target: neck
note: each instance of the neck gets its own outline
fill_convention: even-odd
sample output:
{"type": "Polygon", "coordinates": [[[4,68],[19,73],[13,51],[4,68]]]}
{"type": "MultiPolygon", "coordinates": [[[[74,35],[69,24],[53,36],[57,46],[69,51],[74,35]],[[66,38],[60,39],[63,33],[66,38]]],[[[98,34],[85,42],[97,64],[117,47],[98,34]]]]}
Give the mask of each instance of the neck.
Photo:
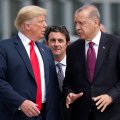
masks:
{"type": "Polygon", "coordinates": [[[63,56],[54,56],[54,60],[58,62],[60,62],[64,59],[65,55],[63,56]]]}

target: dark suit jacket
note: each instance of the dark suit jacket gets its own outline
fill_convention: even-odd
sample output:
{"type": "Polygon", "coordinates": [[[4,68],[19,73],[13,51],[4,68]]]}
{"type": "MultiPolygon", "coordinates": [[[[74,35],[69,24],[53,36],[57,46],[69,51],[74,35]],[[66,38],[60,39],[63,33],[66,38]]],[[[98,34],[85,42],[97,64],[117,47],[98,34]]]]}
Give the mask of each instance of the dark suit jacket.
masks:
{"type": "MultiPolygon", "coordinates": [[[[28,118],[22,111],[18,110],[18,109],[22,102],[26,99],[33,100],[31,101],[35,102],[36,96],[36,84],[33,73],[29,58],[27,53],[19,37],[17,35],[16,37],[6,40],[0,41],[0,120],[37,120],[34,118],[28,118]]],[[[46,94],[46,100],[47,98],[46,104],[47,108],[46,109],[46,120],[61,120],[62,114],[61,110],[60,95],[56,71],[53,58],[51,52],[46,46],[38,42],[36,43],[41,54],[43,59],[45,71],[46,94]]],[[[36,119],[39,120],[41,119],[36,119]]]]}
{"type": "Polygon", "coordinates": [[[76,93],[83,92],[84,94],[81,98],[77,99],[74,103],[71,104],[72,118],[72,120],[88,120],[89,112],[90,114],[91,104],[93,107],[95,112],[96,120],[120,120],[120,40],[119,38],[112,35],[110,35],[102,33],[101,36],[98,52],[94,77],[93,83],[91,84],[89,83],[87,69],[86,65],[85,48],[85,40],[80,40],[80,39],[76,41],[68,47],[67,52],[67,61],[66,76],[64,82],[63,89],[66,96],[71,92],[76,93]],[[95,104],[91,99],[91,97],[95,97],[101,95],[106,94],[110,95],[113,99],[113,103],[107,107],[105,111],[104,112],[100,112],[100,110],[97,110],[95,104]]]}

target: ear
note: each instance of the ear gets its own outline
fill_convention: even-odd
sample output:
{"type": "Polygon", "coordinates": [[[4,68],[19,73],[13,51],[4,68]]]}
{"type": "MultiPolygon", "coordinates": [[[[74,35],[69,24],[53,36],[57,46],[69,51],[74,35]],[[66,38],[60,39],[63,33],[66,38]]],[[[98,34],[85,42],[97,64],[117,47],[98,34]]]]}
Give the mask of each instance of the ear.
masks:
{"type": "Polygon", "coordinates": [[[99,20],[97,19],[96,18],[94,22],[96,26],[99,26],[100,24],[99,20]]]}
{"type": "Polygon", "coordinates": [[[70,41],[67,41],[67,46],[70,45],[70,41]]]}
{"type": "Polygon", "coordinates": [[[28,22],[27,21],[24,25],[24,27],[28,30],[32,29],[31,28],[31,24],[28,22]]]}
{"type": "Polygon", "coordinates": [[[48,43],[46,39],[45,41],[45,45],[49,46],[48,45],[48,43]]]}

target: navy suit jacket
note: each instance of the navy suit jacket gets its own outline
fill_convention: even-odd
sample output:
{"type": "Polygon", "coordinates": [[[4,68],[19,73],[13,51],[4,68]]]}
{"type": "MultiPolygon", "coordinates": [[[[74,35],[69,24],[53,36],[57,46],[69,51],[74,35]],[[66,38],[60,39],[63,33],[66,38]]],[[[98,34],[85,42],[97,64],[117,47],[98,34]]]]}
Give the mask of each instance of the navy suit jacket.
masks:
{"type": "MultiPolygon", "coordinates": [[[[35,118],[28,118],[22,111],[18,110],[19,107],[24,100],[27,99],[32,101],[35,102],[36,96],[36,84],[30,61],[27,53],[19,37],[17,35],[16,37],[9,39],[1,41],[0,42],[0,120],[35,120],[35,118]]],[[[60,99],[61,99],[57,76],[55,67],[53,57],[50,50],[44,45],[38,42],[36,42],[37,45],[42,57],[44,64],[45,73],[46,93],[46,100],[47,98],[46,105],[46,120],[62,120],[62,115],[60,99]]]]}
{"type": "Polygon", "coordinates": [[[70,105],[72,113],[72,119],[75,120],[88,120],[89,115],[91,107],[91,105],[93,106],[93,110],[95,111],[96,120],[119,120],[120,118],[120,40],[119,38],[115,36],[102,33],[99,45],[97,58],[95,71],[93,80],[92,84],[90,83],[89,82],[87,69],[86,65],[85,44],[85,40],[80,40],[80,39],[76,41],[68,47],[67,52],[67,63],[66,74],[63,87],[64,94],[67,96],[70,92],[77,93],[83,92],[83,96],[75,101],[70,105]],[[108,106],[104,112],[100,112],[100,110],[97,110],[95,104],[92,100],[93,99],[90,98],[98,96],[103,94],[107,94],[111,96],[113,100],[113,103],[108,106]]]}

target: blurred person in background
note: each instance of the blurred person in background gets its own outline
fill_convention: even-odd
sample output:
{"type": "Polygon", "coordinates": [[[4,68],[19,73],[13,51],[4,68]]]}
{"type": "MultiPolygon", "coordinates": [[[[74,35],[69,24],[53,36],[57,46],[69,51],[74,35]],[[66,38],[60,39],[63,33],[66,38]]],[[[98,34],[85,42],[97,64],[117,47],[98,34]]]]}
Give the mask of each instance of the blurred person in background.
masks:
{"type": "MultiPolygon", "coordinates": [[[[45,36],[46,40],[46,44],[52,51],[54,57],[56,68],[56,69],[58,76],[59,87],[61,91],[61,93],[62,93],[62,89],[64,77],[65,76],[66,64],[66,49],[67,47],[70,43],[70,38],[69,33],[66,27],[64,26],[57,25],[55,26],[51,26],[47,27],[46,33],[45,36]],[[61,75],[59,73],[60,71],[61,75]]],[[[64,116],[64,120],[70,120],[71,116],[70,118],[70,109],[67,109],[65,103],[65,97],[64,99],[63,94],[62,96],[63,104],[64,116]]]]}
{"type": "Polygon", "coordinates": [[[107,28],[106,30],[105,24],[104,26],[101,22],[100,25],[100,30],[103,32],[107,33],[107,28]]]}
{"type": "Polygon", "coordinates": [[[39,42],[37,41],[44,37],[45,31],[47,26],[46,21],[46,10],[40,7],[31,5],[27,6],[20,9],[15,20],[15,25],[18,31],[18,34],[14,37],[6,40],[0,41],[0,119],[3,120],[63,120],[62,107],[62,105],[58,81],[52,53],[47,47],[39,42]]]}
{"type": "Polygon", "coordinates": [[[86,5],[76,10],[74,18],[77,33],[80,38],[76,41],[70,45],[68,47],[66,52],[67,58],[67,64],[65,78],[63,84],[63,92],[66,97],[66,106],[71,108],[71,119],[74,120],[119,120],[120,118],[120,39],[116,36],[109,34],[104,33],[100,31],[100,15],[98,9],[93,5],[86,5]]]}

